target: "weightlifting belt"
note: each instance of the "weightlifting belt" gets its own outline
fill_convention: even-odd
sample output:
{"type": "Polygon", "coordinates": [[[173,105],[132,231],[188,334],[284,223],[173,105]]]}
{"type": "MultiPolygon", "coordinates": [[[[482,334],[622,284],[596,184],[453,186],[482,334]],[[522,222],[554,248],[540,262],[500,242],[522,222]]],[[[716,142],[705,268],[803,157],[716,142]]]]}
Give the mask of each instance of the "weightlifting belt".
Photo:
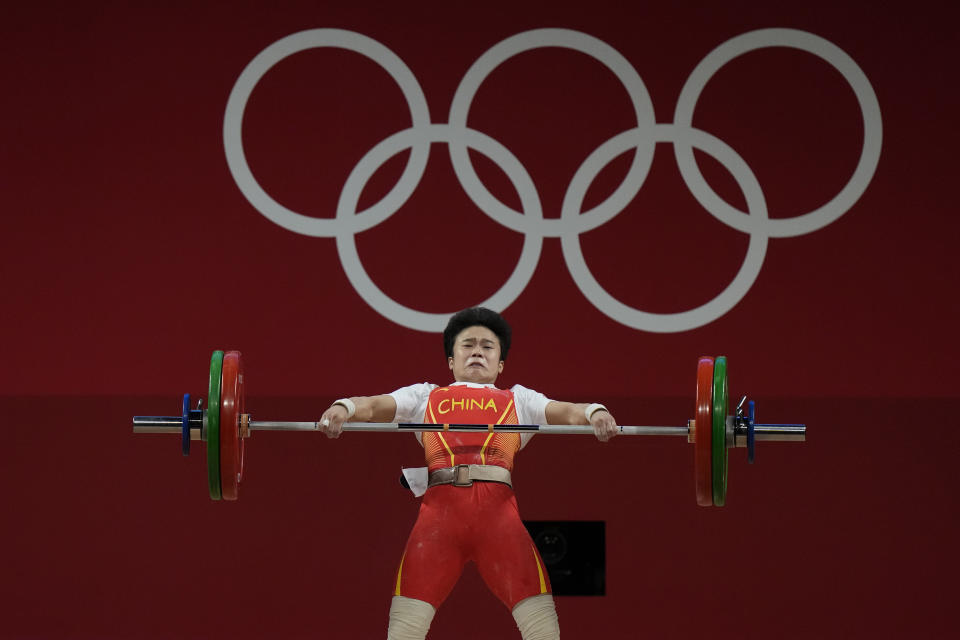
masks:
{"type": "Polygon", "coordinates": [[[461,464],[456,466],[437,469],[429,473],[428,487],[444,484],[452,484],[458,487],[467,487],[472,485],[474,481],[497,482],[506,484],[512,488],[511,473],[507,468],[493,465],[461,464]]]}

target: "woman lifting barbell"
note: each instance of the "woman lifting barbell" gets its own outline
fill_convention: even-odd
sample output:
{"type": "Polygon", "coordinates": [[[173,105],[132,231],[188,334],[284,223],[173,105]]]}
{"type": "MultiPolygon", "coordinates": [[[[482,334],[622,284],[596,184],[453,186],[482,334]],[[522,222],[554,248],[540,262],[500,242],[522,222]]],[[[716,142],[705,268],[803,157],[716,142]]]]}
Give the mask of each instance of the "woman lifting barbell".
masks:
{"type": "MultiPolygon", "coordinates": [[[[425,432],[416,434],[424,449],[427,465],[427,489],[398,568],[388,627],[388,640],[423,640],[435,613],[452,589],[467,561],[474,561],[486,585],[512,612],[524,640],[559,639],[559,626],[548,578],[538,551],[521,520],[510,478],[515,455],[534,434],[495,432],[492,427],[486,432],[425,432]]],[[[589,424],[604,443],[619,433],[615,419],[603,405],[559,402],[518,384],[505,391],[494,386],[503,368],[511,343],[511,327],[499,313],[477,306],[454,314],[443,333],[444,347],[454,382],[446,386],[424,383],[404,387],[389,394],[339,399],[321,415],[319,426],[328,437],[339,437],[345,421],[504,424],[589,424]]]]}

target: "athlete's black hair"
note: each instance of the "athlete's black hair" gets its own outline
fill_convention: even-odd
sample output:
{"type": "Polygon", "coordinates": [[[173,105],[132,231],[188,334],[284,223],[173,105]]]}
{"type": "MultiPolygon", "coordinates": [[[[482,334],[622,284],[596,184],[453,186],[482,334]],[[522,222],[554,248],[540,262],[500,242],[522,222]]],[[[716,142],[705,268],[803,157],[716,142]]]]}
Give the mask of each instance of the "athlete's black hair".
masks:
{"type": "Polygon", "coordinates": [[[491,330],[498,338],[501,350],[501,360],[505,361],[510,347],[512,331],[510,326],[507,322],[499,313],[483,307],[473,307],[458,312],[451,317],[443,333],[445,353],[448,358],[452,357],[454,342],[458,334],[466,328],[474,326],[482,326],[491,330]]]}

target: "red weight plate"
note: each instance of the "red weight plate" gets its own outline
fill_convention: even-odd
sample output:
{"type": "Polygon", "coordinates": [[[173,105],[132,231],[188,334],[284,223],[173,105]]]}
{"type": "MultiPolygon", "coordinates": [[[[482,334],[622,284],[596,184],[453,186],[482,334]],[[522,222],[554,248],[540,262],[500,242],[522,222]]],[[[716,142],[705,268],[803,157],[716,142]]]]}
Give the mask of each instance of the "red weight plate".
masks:
{"type": "MultiPolygon", "coordinates": [[[[239,376],[238,374],[238,390],[239,408],[238,417],[242,416],[246,414],[245,397],[245,379],[242,360],[238,351],[239,376]]],[[[239,439],[239,459],[238,486],[243,480],[245,457],[245,438],[241,436],[239,439]]]]}
{"type": "Polygon", "coordinates": [[[238,496],[240,476],[242,472],[243,454],[243,443],[240,437],[240,416],[244,409],[243,395],[243,376],[241,356],[239,351],[229,351],[224,354],[222,374],[222,382],[220,413],[220,444],[221,450],[220,461],[222,496],[224,500],[236,500],[238,496]]]}
{"type": "Polygon", "coordinates": [[[709,357],[701,357],[698,362],[697,376],[695,425],[695,479],[697,503],[701,506],[713,506],[712,477],[712,399],[714,361],[709,357]]]}

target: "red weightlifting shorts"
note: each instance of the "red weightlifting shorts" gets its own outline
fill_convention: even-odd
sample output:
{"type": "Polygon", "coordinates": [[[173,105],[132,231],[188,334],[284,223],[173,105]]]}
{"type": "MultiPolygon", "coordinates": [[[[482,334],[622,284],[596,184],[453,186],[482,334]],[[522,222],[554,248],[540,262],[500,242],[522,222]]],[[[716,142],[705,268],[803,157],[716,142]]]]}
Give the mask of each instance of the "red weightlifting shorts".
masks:
{"type": "Polygon", "coordinates": [[[397,574],[395,594],[424,601],[438,608],[449,594],[468,560],[475,563],[481,576],[494,595],[510,609],[525,598],[550,592],[549,580],[538,552],[520,517],[514,493],[508,485],[492,482],[475,482],[470,488],[441,485],[430,488],[424,496],[417,519],[409,538],[397,574]]]}

